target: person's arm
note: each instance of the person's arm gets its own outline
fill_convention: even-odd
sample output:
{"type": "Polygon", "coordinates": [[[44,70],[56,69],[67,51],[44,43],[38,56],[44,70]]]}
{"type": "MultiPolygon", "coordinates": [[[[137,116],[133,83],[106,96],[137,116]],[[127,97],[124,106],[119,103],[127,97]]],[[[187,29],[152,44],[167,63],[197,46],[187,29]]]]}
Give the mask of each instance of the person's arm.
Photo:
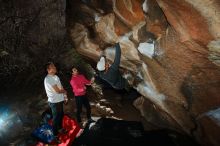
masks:
{"type": "Polygon", "coordinates": [[[68,93],[66,92],[67,91],[62,88],[59,88],[56,81],[52,78],[47,78],[46,77],[45,82],[48,86],[51,86],[56,93],[61,94],[63,93],[64,94],[68,93]]]}
{"type": "Polygon", "coordinates": [[[93,84],[95,80],[95,77],[92,77],[91,80],[91,84],[93,84]]]}
{"type": "Polygon", "coordinates": [[[121,56],[121,49],[119,43],[116,43],[115,48],[116,49],[114,62],[113,63],[111,66],[117,69],[118,68],[119,68],[121,56]]]}
{"type": "Polygon", "coordinates": [[[100,52],[100,58],[103,57],[105,57],[105,53],[102,49],[100,52]]]}
{"type": "Polygon", "coordinates": [[[67,94],[66,90],[62,88],[60,88],[56,85],[58,84],[56,84],[52,86],[56,93],[62,94],[60,93],[67,94]]]}
{"type": "Polygon", "coordinates": [[[86,85],[91,85],[92,81],[91,81],[87,79],[86,79],[84,75],[82,75],[83,83],[86,85]]]}
{"type": "Polygon", "coordinates": [[[86,79],[84,75],[83,76],[83,80],[85,85],[90,85],[94,83],[95,79],[96,78],[92,77],[91,80],[86,79]]]}
{"type": "Polygon", "coordinates": [[[67,104],[68,103],[68,99],[67,94],[64,94],[64,104],[67,104]]]}

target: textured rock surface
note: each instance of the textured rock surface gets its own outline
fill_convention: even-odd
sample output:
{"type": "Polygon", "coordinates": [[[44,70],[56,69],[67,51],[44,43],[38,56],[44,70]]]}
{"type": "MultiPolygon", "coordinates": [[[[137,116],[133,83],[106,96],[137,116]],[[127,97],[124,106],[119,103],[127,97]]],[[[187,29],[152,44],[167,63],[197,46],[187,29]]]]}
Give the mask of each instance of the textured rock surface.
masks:
{"type": "MultiPolygon", "coordinates": [[[[203,145],[212,144],[217,145],[218,142],[211,140],[216,138],[217,133],[211,133],[210,130],[213,124],[219,128],[215,123],[208,125],[197,119],[202,115],[212,109],[220,106],[220,102],[218,92],[220,88],[219,50],[218,45],[220,26],[219,20],[220,16],[219,1],[215,0],[210,1],[206,0],[202,2],[195,0],[191,1],[187,0],[182,1],[178,0],[148,0],[142,1],[120,0],[114,0],[108,3],[112,5],[112,10],[105,11],[106,8],[99,6],[99,8],[105,12],[99,14],[99,19],[93,23],[90,27],[84,28],[92,31],[87,31],[89,37],[92,32],[96,35],[88,38],[98,46],[94,47],[89,43],[82,48],[76,43],[78,39],[72,39],[81,54],[96,60],[100,53],[99,50],[104,50],[109,61],[114,58],[114,50],[108,45],[119,41],[122,48],[121,66],[130,76],[129,80],[134,86],[144,97],[150,101],[143,102],[142,108],[139,107],[142,114],[149,122],[151,120],[149,116],[159,120],[161,125],[171,127],[195,136],[203,145]],[[138,46],[142,43],[147,42],[154,43],[155,48],[153,54],[149,57],[141,53],[153,50],[144,50],[138,51],[138,46]],[[210,135],[204,142],[204,135],[210,135]],[[153,107],[149,106],[145,107],[153,102],[153,107]],[[150,113],[143,113],[144,109],[150,113]],[[92,51],[90,55],[90,47],[92,51]],[[162,121],[166,118],[166,122],[162,121]]],[[[83,3],[91,8],[92,2],[94,6],[96,1],[91,1],[90,5],[83,3]]],[[[85,26],[88,24],[82,23],[80,24],[85,26]]]]}
{"type": "MultiPolygon", "coordinates": [[[[202,6],[197,6],[200,4],[199,3],[195,1],[196,2],[183,1],[181,2],[177,0],[173,0],[169,1],[167,0],[163,1],[161,0],[157,0],[158,3],[163,10],[169,22],[179,34],[181,39],[181,41],[185,41],[190,40],[192,39],[201,43],[206,44],[215,37],[219,37],[219,28],[214,32],[218,32],[213,36],[212,34],[209,30],[216,26],[207,24],[206,22],[207,18],[206,20],[207,15],[211,15],[208,13],[205,18],[202,11],[206,11],[207,8],[204,4],[203,8],[202,6]],[[199,11],[196,7],[200,7],[199,11]]],[[[216,15],[218,18],[219,14],[219,9],[215,9],[217,10],[210,8],[215,5],[215,2],[209,5],[208,11],[216,11],[217,13],[213,16],[211,16],[212,20],[216,20],[216,15]]],[[[217,21],[215,25],[219,25],[219,21],[218,23],[217,21]]]]}
{"type": "Polygon", "coordinates": [[[14,86],[18,86],[16,81],[20,82],[22,80],[23,86],[27,81],[27,85],[28,84],[42,81],[37,81],[44,72],[44,65],[47,61],[51,59],[59,62],[60,55],[64,53],[67,48],[70,48],[69,44],[66,38],[65,16],[65,12],[66,2],[63,0],[56,0],[58,1],[50,0],[38,0],[36,1],[32,0],[28,1],[22,0],[0,0],[0,8],[1,12],[0,17],[0,57],[1,64],[0,65],[0,74],[1,86],[12,86],[12,81],[14,86]],[[28,72],[30,75],[30,79],[25,78],[24,72],[28,72]]]}
{"type": "Polygon", "coordinates": [[[209,48],[209,53],[210,51],[209,56],[210,57],[208,57],[210,61],[211,61],[217,65],[220,66],[220,40],[219,39],[217,40],[211,41],[208,45],[207,47],[209,48]]]}
{"type": "Polygon", "coordinates": [[[162,10],[159,6],[155,0],[145,0],[145,3],[143,3],[143,7],[147,7],[148,8],[146,12],[144,13],[146,13],[145,17],[146,17],[147,26],[147,30],[153,33],[158,37],[160,37],[164,32],[165,30],[166,32],[166,28],[168,24],[167,19],[164,14],[162,10]]]}
{"type": "Polygon", "coordinates": [[[141,8],[141,1],[124,0],[113,0],[113,9],[115,13],[120,19],[122,21],[127,25],[130,27],[134,26],[140,22],[140,21],[144,20],[144,14],[141,8]]]}

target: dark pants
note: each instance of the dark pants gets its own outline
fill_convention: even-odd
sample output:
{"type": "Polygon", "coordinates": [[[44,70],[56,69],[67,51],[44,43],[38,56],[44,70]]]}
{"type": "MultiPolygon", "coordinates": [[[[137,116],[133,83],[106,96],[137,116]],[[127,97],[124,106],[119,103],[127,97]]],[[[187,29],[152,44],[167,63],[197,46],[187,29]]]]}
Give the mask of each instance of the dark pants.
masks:
{"type": "Polygon", "coordinates": [[[52,127],[53,125],[53,130],[55,137],[58,133],[58,130],[62,129],[62,122],[64,114],[63,109],[63,102],[55,103],[50,103],[49,101],[49,105],[51,109],[53,117],[53,122],[52,127]]]}
{"type": "Polygon", "coordinates": [[[86,108],[87,115],[87,118],[88,120],[91,119],[91,109],[89,101],[87,97],[85,96],[87,95],[82,95],[84,96],[75,96],[76,106],[77,110],[76,117],[77,115],[77,120],[80,124],[81,120],[82,105],[83,106],[86,108]]]}

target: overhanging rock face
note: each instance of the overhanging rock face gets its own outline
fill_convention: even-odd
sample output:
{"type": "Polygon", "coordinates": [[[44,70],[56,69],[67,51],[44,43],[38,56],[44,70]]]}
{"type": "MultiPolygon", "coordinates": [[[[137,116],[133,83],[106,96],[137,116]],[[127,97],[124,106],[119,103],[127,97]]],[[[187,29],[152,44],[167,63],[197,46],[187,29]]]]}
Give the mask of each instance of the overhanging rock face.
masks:
{"type": "MultiPolygon", "coordinates": [[[[100,50],[104,50],[108,59],[113,61],[114,55],[114,50],[109,43],[120,42],[122,50],[121,67],[132,77],[128,79],[133,85],[144,97],[152,102],[162,114],[160,115],[169,122],[175,129],[184,131],[195,136],[203,143],[202,133],[210,131],[200,131],[204,128],[208,130],[210,126],[201,121],[200,115],[220,106],[220,98],[219,94],[220,88],[219,47],[220,29],[220,4],[218,0],[214,0],[210,1],[206,0],[202,2],[197,0],[185,0],[181,1],[177,0],[147,0],[143,1],[121,0],[108,0],[100,4],[95,0],[91,1],[78,2],[76,5],[70,3],[69,12],[70,19],[69,20],[72,24],[70,28],[71,38],[78,52],[88,58],[97,61],[100,54],[100,50]],[[147,43],[152,44],[149,49],[147,43]],[[76,16],[77,13],[81,17],[76,16]]],[[[217,144],[211,139],[217,134],[209,132],[209,137],[206,143],[217,144]]],[[[144,116],[147,120],[150,117],[144,116]]]]}

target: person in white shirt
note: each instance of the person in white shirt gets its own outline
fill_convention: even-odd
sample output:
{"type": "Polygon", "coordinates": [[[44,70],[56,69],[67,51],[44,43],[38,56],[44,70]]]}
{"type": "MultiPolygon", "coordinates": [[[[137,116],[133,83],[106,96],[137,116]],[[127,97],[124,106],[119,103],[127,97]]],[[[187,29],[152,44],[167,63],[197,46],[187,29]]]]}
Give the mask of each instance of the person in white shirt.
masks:
{"type": "Polygon", "coordinates": [[[63,103],[67,102],[67,92],[63,87],[58,76],[56,75],[57,71],[56,67],[53,62],[49,62],[46,67],[48,73],[44,80],[44,85],[46,93],[48,98],[48,102],[52,112],[53,118],[53,131],[55,136],[57,136],[59,132],[61,132],[65,131],[62,127],[62,121],[64,113],[63,110],[63,103]]]}

